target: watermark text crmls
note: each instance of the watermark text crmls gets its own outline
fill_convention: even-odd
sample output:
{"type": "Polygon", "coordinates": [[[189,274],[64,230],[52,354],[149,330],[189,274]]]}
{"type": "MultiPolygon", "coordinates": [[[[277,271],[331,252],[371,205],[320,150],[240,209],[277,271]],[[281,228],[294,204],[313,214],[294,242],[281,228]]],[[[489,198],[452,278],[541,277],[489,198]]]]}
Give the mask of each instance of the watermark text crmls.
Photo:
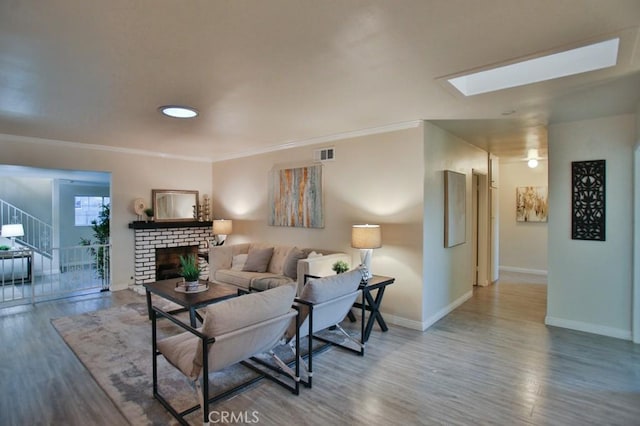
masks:
{"type": "Polygon", "coordinates": [[[242,411],[238,412],[230,411],[211,411],[209,414],[209,422],[215,424],[221,424],[244,423],[244,424],[259,423],[260,420],[258,411],[242,411]]]}

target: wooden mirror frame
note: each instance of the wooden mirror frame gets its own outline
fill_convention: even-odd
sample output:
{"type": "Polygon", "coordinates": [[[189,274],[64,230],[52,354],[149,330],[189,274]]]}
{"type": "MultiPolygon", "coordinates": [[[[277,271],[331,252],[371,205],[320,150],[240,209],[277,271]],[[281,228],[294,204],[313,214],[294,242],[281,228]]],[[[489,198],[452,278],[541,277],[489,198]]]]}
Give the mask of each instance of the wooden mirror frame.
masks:
{"type": "Polygon", "coordinates": [[[160,222],[187,221],[193,221],[197,220],[197,210],[199,203],[199,192],[192,190],[178,190],[152,189],[152,200],[154,212],[154,220],[160,222]],[[164,196],[174,201],[180,200],[180,205],[175,207],[170,211],[159,202],[164,196]]]}

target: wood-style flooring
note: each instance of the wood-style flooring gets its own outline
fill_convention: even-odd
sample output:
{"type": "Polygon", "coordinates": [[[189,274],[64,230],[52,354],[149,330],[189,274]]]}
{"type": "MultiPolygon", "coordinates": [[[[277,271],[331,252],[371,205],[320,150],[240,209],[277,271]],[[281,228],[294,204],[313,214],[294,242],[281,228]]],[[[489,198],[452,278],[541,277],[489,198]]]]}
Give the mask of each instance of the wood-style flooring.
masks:
{"type": "MultiPolygon", "coordinates": [[[[334,348],[314,358],[314,387],[294,396],[269,382],[263,381],[228,400],[212,406],[215,416],[233,413],[261,425],[418,425],[640,425],[640,346],[627,341],[545,326],[546,286],[524,276],[508,277],[504,273],[498,285],[475,289],[471,299],[424,333],[391,325],[388,333],[382,333],[375,326],[363,358],[334,348]]],[[[50,319],[119,305],[135,297],[129,290],[0,310],[0,425],[127,425],[126,421],[51,326],[50,319]]]]}

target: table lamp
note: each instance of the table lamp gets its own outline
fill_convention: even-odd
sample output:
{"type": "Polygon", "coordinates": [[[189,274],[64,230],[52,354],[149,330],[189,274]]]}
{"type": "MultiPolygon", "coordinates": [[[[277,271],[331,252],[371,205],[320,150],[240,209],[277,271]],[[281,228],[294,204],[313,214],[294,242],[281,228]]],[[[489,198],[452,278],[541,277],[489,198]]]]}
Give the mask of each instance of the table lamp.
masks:
{"type": "Polygon", "coordinates": [[[360,249],[361,264],[366,268],[366,279],[372,278],[371,267],[371,260],[373,249],[381,247],[381,230],[379,225],[353,225],[352,230],[351,247],[360,249]]]}
{"type": "Polygon", "coordinates": [[[233,220],[218,219],[213,221],[213,233],[216,239],[216,245],[220,245],[224,244],[225,240],[228,235],[232,233],[233,225],[233,220]]]}
{"type": "Polygon", "coordinates": [[[24,236],[24,229],[22,224],[6,224],[2,226],[1,233],[3,237],[9,237],[11,241],[11,248],[14,249],[16,248],[15,243],[15,237],[20,237],[24,236]]]}

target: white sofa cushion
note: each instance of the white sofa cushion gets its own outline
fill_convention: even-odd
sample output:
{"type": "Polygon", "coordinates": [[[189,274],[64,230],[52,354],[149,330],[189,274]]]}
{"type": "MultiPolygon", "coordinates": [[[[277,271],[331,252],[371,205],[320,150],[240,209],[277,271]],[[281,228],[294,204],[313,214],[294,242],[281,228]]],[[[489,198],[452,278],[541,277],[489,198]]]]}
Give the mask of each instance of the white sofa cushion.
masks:
{"type": "Polygon", "coordinates": [[[246,262],[248,255],[249,254],[240,254],[233,256],[232,259],[231,269],[234,270],[238,271],[242,271],[246,262]]]}
{"type": "Polygon", "coordinates": [[[265,275],[268,273],[263,273],[261,274],[253,272],[240,271],[229,269],[222,269],[215,272],[215,276],[213,277],[215,281],[233,285],[245,289],[250,289],[251,280],[258,275],[265,275]]]}
{"type": "Polygon", "coordinates": [[[283,268],[282,274],[297,281],[297,273],[298,261],[306,258],[306,254],[302,250],[297,247],[293,247],[289,253],[284,263],[283,268]]]}
{"type": "Polygon", "coordinates": [[[279,246],[274,246],[273,254],[270,261],[267,271],[273,273],[273,274],[284,275],[284,266],[289,254],[293,249],[295,247],[287,246],[279,246]]]}
{"type": "Polygon", "coordinates": [[[252,246],[249,250],[247,259],[243,267],[242,271],[253,272],[266,272],[267,270],[274,251],[274,247],[264,248],[253,248],[252,246]]]}

